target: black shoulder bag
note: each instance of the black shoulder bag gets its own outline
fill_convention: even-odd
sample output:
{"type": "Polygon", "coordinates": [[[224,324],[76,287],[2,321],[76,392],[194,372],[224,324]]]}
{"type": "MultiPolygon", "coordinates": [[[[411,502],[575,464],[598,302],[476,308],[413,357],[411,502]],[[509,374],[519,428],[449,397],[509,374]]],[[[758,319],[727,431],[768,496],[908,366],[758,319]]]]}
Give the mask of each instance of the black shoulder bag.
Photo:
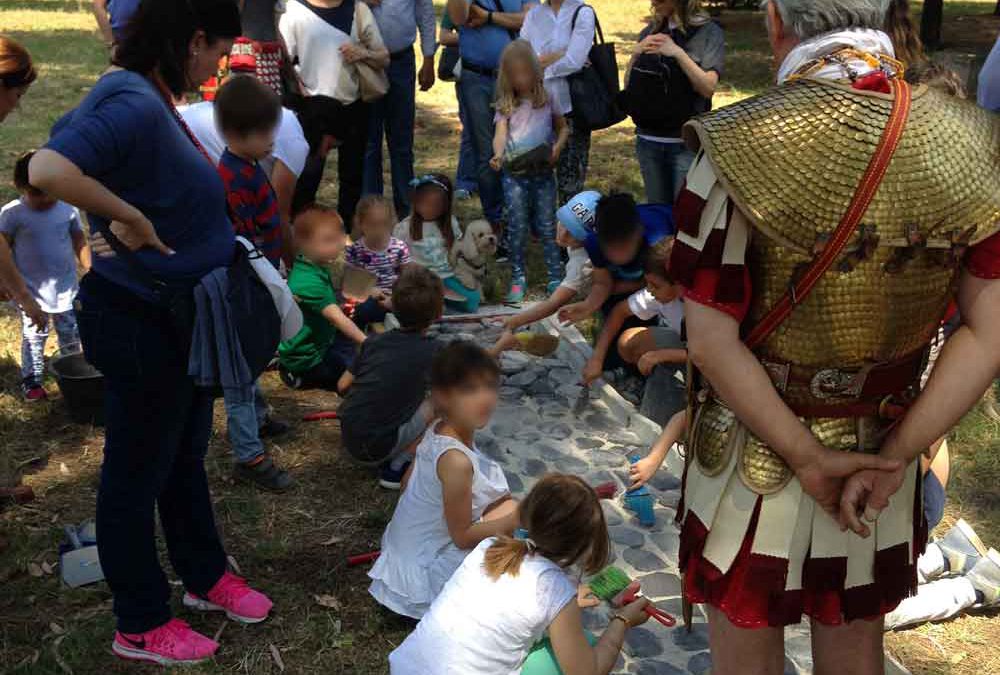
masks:
{"type": "Polygon", "coordinates": [[[588,5],[581,5],[574,13],[571,25],[571,33],[574,28],[580,11],[586,7],[595,13],[595,31],[594,42],[589,53],[588,62],[581,70],[567,77],[572,107],[571,118],[576,129],[594,131],[610,127],[623,120],[626,115],[620,110],[616,101],[620,89],[617,62],[614,44],[605,42],[602,30],[595,10],[588,5]]]}

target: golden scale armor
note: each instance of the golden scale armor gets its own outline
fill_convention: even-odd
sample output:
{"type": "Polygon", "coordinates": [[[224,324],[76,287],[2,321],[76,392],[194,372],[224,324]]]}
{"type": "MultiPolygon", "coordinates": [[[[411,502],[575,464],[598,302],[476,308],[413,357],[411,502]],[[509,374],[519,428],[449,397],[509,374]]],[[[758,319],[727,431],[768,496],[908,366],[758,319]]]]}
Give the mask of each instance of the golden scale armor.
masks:
{"type": "MultiPolygon", "coordinates": [[[[996,116],[941,92],[914,86],[909,120],[882,183],[843,254],[789,317],[754,350],[785,400],[826,447],[876,453],[892,421],[884,415],[889,407],[901,408],[915,395],[927,347],[954,294],[966,248],[1000,229],[1000,122],[996,116]],[[869,382],[881,379],[883,386],[870,392],[869,382]],[[821,411],[838,411],[824,418],[821,411]]],[[[680,233],[679,241],[702,248],[711,229],[727,229],[723,263],[747,260],[754,292],[745,326],[755,326],[824,244],[851,202],[857,184],[876,148],[892,107],[892,96],[829,81],[802,78],[691,121],[685,129],[686,139],[702,149],[688,177],[688,188],[707,200],[697,237],[680,233]],[[727,199],[737,207],[727,215],[727,199]]],[[[845,532],[803,492],[785,462],[744,427],[696,376],[692,385],[692,414],[684,515],[692,511],[710,531],[703,555],[725,573],[742,545],[758,495],[764,495],[753,551],[790,560],[786,590],[797,589],[803,557],[848,556],[847,587],[871,583],[874,552],[912,540],[917,463],[909,468],[905,484],[879,520],[870,541],[845,532]]]]}

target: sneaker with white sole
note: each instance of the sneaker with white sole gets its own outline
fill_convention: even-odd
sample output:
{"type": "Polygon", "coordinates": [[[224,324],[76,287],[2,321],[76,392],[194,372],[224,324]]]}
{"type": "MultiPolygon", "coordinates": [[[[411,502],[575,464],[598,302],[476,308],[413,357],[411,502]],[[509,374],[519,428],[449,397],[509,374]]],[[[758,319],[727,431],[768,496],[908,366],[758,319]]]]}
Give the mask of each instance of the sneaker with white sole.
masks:
{"type": "Polygon", "coordinates": [[[964,577],[971,583],[976,592],[978,603],[984,606],[997,606],[1000,602],[1000,554],[997,550],[990,548],[984,556],[978,560],[972,569],[964,577]]]}
{"type": "Polygon", "coordinates": [[[219,646],[217,642],[195,631],[184,621],[174,618],[161,626],[143,633],[131,634],[116,631],[112,645],[113,653],[123,659],[153,662],[164,666],[194,664],[202,662],[213,657],[219,646]]]}
{"type": "Polygon", "coordinates": [[[986,556],[988,550],[979,537],[964,519],[960,519],[944,536],[934,542],[941,551],[948,566],[948,571],[958,574],[963,574],[968,572],[976,565],[978,561],[986,556]]]}
{"type": "Polygon", "coordinates": [[[266,620],[273,603],[266,595],[250,588],[245,580],[227,570],[213,588],[204,595],[197,595],[188,591],[183,597],[183,606],[200,611],[224,611],[231,620],[246,624],[258,623],[266,620]]]}

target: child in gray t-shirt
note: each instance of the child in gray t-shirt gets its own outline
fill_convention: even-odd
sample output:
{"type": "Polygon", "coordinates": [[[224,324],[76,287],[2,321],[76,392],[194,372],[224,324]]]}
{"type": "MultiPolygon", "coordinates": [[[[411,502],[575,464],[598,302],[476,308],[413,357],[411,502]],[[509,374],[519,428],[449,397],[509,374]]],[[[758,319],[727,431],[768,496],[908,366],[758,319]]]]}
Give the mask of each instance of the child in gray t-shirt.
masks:
{"type": "MultiPolygon", "coordinates": [[[[66,203],[57,201],[28,183],[28,164],[33,153],[26,153],[16,160],[13,183],[22,196],[0,209],[0,231],[12,249],[15,264],[29,291],[42,310],[49,315],[57,333],[60,347],[79,341],[73,306],[78,287],[77,261],[86,272],[90,266],[90,251],[76,209],[66,203]]],[[[44,372],[44,351],[49,331],[48,321],[43,328],[36,327],[22,311],[22,389],[26,400],[35,401],[47,397],[42,383],[44,372]]]]}

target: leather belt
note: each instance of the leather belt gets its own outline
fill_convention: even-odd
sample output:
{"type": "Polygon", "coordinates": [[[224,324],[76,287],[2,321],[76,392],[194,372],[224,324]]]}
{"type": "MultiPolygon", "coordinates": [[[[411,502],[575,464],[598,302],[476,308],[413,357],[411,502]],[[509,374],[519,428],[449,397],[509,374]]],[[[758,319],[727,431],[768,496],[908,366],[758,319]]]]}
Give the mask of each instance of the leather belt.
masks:
{"type": "Polygon", "coordinates": [[[761,360],[776,388],[781,392],[790,408],[802,417],[856,417],[875,416],[895,418],[900,415],[904,407],[890,401],[893,397],[899,397],[918,380],[925,351],[919,350],[911,355],[890,363],[871,364],[858,369],[810,368],[761,360]]]}
{"type": "Polygon", "coordinates": [[[495,78],[498,72],[497,68],[490,68],[473,63],[463,58],[461,61],[462,70],[472,72],[486,77],[495,78]]]}

